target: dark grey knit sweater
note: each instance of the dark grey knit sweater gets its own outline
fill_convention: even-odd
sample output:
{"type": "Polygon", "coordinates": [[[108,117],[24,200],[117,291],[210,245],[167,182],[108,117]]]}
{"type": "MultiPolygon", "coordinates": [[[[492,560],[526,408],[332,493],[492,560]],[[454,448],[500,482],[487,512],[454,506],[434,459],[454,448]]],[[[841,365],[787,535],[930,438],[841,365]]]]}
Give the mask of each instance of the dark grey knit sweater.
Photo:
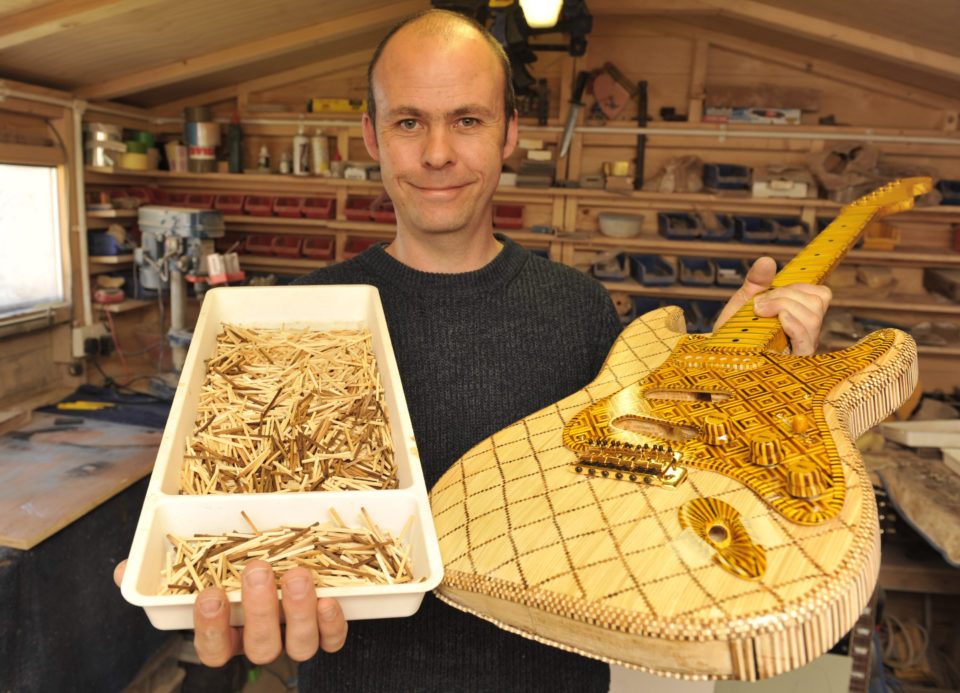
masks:
{"type": "MultiPolygon", "coordinates": [[[[582,388],[596,375],[620,328],[619,319],[603,286],[573,269],[539,257],[506,238],[497,236],[505,246],[492,263],[474,272],[450,275],[418,272],[393,259],[379,244],[351,260],[312,272],[296,281],[309,284],[370,284],[379,288],[428,487],[432,486],[447,468],[475,444],[517,420],[582,388]]],[[[501,630],[491,624],[450,607],[428,594],[415,617],[351,622],[346,645],[338,654],[321,654],[300,667],[300,693],[319,691],[525,691],[607,692],[610,672],[606,664],[551,648],[501,630]]]]}

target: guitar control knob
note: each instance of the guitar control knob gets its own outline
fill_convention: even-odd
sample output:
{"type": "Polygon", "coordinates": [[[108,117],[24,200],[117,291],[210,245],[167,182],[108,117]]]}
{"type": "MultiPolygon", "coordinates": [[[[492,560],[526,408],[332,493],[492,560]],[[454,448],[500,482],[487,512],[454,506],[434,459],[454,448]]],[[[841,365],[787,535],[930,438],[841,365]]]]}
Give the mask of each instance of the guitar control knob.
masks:
{"type": "Polygon", "coordinates": [[[809,499],[815,498],[823,494],[826,490],[826,481],[824,474],[815,461],[808,459],[800,459],[789,463],[786,469],[787,476],[786,485],[786,490],[788,494],[796,498],[809,499]]]}
{"type": "Polygon", "coordinates": [[[768,468],[776,466],[782,461],[783,455],[780,440],[774,434],[767,432],[759,432],[751,438],[751,461],[756,465],[768,468]]]}
{"type": "Polygon", "coordinates": [[[729,416],[722,414],[707,414],[703,420],[703,428],[702,435],[705,443],[714,446],[724,446],[731,442],[732,432],[732,428],[729,416]]]}

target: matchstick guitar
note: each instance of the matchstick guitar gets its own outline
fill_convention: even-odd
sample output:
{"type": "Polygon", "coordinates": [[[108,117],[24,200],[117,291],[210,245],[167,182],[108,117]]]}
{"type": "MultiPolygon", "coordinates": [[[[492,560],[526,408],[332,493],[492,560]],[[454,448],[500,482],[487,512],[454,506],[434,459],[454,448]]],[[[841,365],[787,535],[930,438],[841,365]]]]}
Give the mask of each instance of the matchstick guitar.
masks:
{"type": "MultiPolygon", "coordinates": [[[[750,301],[712,335],[687,335],[679,308],[662,308],[636,319],[618,338],[597,378],[588,387],[506,428],[472,449],[443,475],[429,495],[446,573],[437,593],[442,600],[529,638],[614,663],[681,678],[756,680],[797,668],[827,651],[853,626],[876,586],[880,554],[877,512],[871,485],[854,444],[855,438],[900,405],[917,384],[916,347],[909,335],[893,329],[879,330],[843,351],[807,357],[792,356],[779,321],[755,316],[750,301]]],[[[913,197],[930,189],[929,178],[898,180],[851,204],[775,277],[774,288],[796,282],[822,283],[873,219],[913,207],[913,197]]]]}

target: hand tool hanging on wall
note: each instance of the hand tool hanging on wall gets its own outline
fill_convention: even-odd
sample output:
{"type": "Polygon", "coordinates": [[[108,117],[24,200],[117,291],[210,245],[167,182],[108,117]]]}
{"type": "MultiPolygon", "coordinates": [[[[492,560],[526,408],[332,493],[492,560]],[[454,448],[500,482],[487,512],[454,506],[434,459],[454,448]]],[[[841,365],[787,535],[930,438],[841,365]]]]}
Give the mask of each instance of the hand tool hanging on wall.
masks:
{"type": "MultiPolygon", "coordinates": [[[[636,159],[636,171],[634,179],[634,190],[641,190],[644,182],[644,168],[646,137],[645,133],[640,133],[637,140],[636,159]]],[[[643,80],[638,83],[638,124],[640,128],[645,128],[647,124],[647,81],[643,80]]]]}
{"type": "Polygon", "coordinates": [[[570,106],[563,134],[560,152],[560,159],[567,155],[574,130],[580,111],[583,106],[583,93],[590,75],[588,71],[580,71],[577,76],[572,96],[569,102],[570,106]]]}

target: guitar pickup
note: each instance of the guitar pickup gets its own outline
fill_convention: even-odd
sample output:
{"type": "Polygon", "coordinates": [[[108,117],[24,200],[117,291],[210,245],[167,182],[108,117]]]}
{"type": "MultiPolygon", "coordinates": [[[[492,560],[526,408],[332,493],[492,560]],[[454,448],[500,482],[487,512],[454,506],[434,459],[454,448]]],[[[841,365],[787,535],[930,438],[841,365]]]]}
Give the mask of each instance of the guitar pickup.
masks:
{"type": "Polygon", "coordinates": [[[665,446],[634,445],[618,441],[598,440],[590,440],[578,455],[578,461],[571,465],[571,469],[578,474],[672,488],[676,487],[684,481],[687,475],[687,470],[677,464],[680,454],[665,446]]]}

